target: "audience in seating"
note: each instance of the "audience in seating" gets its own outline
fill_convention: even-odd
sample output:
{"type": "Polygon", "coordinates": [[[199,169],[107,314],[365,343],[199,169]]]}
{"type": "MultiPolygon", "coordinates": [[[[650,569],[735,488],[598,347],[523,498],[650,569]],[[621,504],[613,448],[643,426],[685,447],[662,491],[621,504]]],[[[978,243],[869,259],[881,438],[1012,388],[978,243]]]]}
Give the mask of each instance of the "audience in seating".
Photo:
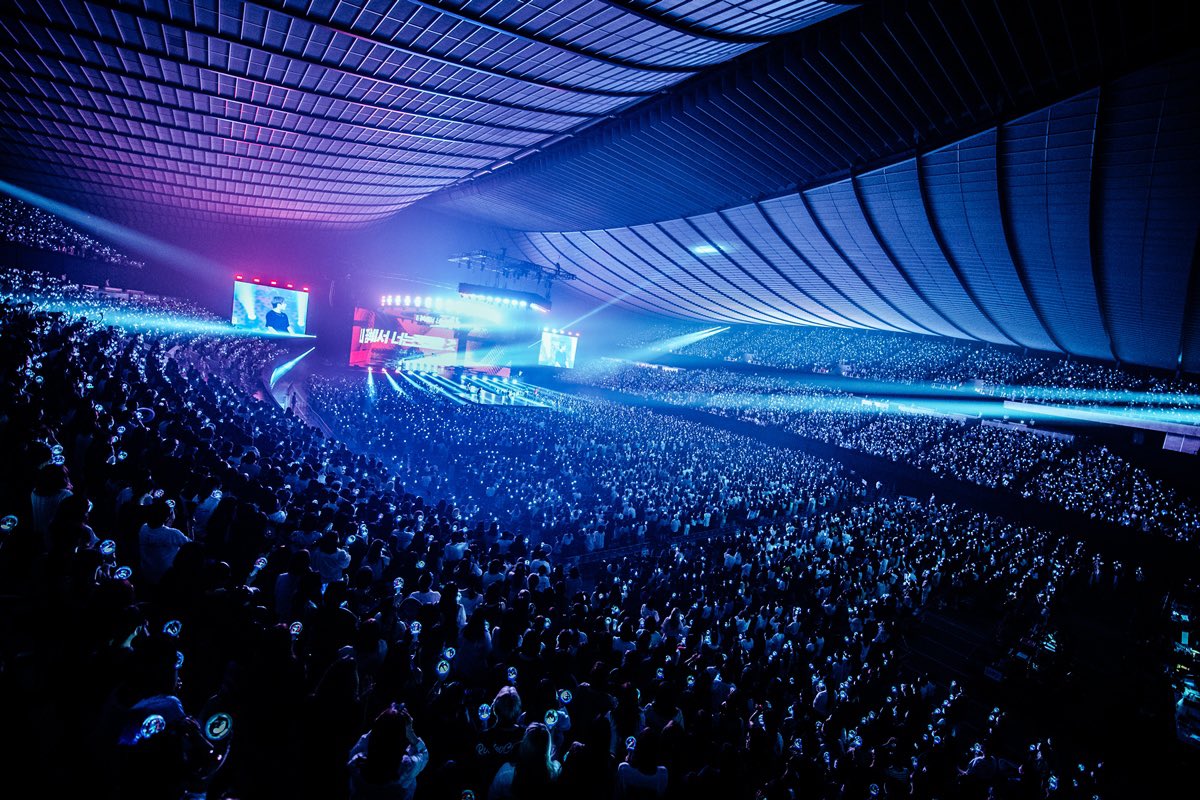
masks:
{"type": "Polygon", "coordinates": [[[89,260],[139,269],[144,268],[144,263],[127,255],[120,250],[99,240],[68,223],[60,217],[29,204],[10,197],[2,197],[0,201],[0,240],[42,250],[66,254],[89,260]]]}
{"type": "Polygon", "coordinates": [[[1200,503],[1124,457],[1092,443],[1087,437],[1056,437],[1016,426],[996,426],[912,408],[896,402],[877,402],[836,389],[790,380],[785,376],[746,375],[711,369],[661,369],[609,361],[569,376],[568,380],[631,394],[665,404],[704,411],[786,431],[837,446],[917,466],[943,476],[1015,493],[1089,515],[1107,522],[1194,543],[1200,535],[1200,503]]]}
{"type": "MultiPolygon", "coordinates": [[[[10,271],[1,274],[0,426],[9,455],[0,466],[0,582],[14,603],[4,623],[20,646],[3,648],[6,716],[55,766],[38,774],[38,795],[104,797],[356,798],[719,797],[1045,796],[1070,769],[1080,796],[1097,793],[1104,777],[1095,757],[1065,752],[1047,734],[1015,741],[958,683],[941,683],[907,659],[908,639],[921,632],[928,612],[967,604],[1003,610],[1011,638],[1055,625],[1063,586],[1085,581],[1099,554],[1074,535],[1015,525],[955,504],[888,496],[837,463],[681,419],[615,403],[567,400],[557,409],[468,406],[343,378],[317,378],[310,395],[336,436],[331,440],[264,396],[261,375],[284,352],[277,340],[153,328],[154,311],[180,317],[187,304],[143,300],[141,324],[107,312],[120,306],[53,279],[10,271]]],[[[869,413],[846,440],[892,458],[907,457],[918,440],[958,430],[944,421],[886,422],[869,413]]],[[[1064,477],[1119,468],[1102,459],[1064,463],[1064,477]]],[[[1149,490],[1132,477],[1126,503],[1149,490]]]]}
{"type": "MultiPolygon", "coordinates": [[[[1095,407],[1125,413],[1133,409],[1162,419],[1200,424],[1195,408],[1200,402],[1200,381],[1132,366],[1105,363],[990,344],[907,334],[827,328],[741,325],[678,348],[679,354],[723,361],[731,360],[809,373],[828,374],[895,383],[922,383],[974,388],[981,393],[1017,400],[1095,407]]],[[[629,342],[631,348],[696,330],[694,326],[678,326],[672,331],[661,326],[646,331],[641,340],[629,342]]]]}

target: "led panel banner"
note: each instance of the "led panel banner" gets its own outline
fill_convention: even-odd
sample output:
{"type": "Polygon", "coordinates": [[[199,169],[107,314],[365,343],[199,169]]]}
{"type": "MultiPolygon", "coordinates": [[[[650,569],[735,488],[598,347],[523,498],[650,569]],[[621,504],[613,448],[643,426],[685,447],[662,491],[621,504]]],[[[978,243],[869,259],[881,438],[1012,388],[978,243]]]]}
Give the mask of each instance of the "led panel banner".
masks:
{"type": "Polygon", "coordinates": [[[538,361],[538,365],[564,368],[574,368],[578,338],[564,334],[542,331],[538,361]]]}
{"type": "Polygon", "coordinates": [[[431,359],[440,365],[449,366],[454,364],[458,348],[458,339],[454,330],[436,326],[431,318],[425,318],[421,315],[397,316],[360,307],[356,309],[351,334],[349,364],[358,367],[398,367],[403,360],[421,359],[428,363],[431,359]]]}
{"type": "Polygon", "coordinates": [[[256,283],[248,281],[235,280],[233,288],[233,304],[231,322],[235,327],[273,334],[292,335],[302,335],[306,333],[309,296],[307,292],[256,283]]]}

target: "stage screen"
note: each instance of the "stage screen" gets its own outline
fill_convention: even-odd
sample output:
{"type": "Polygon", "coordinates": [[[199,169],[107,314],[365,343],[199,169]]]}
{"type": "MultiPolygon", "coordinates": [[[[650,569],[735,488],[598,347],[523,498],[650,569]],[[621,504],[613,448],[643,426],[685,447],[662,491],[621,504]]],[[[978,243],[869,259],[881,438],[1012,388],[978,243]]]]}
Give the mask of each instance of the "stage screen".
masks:
{"type": "Polygon", "coordinates": [[[306,329],[309,296],[307,292],[244,281],[234,281],[232,323],[235,327],[274,334],[290,335],[305,335],[306,329]]]}
{"type": "Polygon", "coordinates": [[[398,368],[402,362],[419,362],[423,366],[452,366],[456,363],[459,346],[457,335],[453,329],[438,326],[436,318],[420,314],[393,315],[359,307],[355,309],[349,360],[350,366],[398,368]]]}
{"type": "Polygon", "coordinates": [[[578,338],[562,334],[543,331],[541,335],[541,341],[538,360],[538,365],[565,368],[573,368],[575,360],[578,338]]]}

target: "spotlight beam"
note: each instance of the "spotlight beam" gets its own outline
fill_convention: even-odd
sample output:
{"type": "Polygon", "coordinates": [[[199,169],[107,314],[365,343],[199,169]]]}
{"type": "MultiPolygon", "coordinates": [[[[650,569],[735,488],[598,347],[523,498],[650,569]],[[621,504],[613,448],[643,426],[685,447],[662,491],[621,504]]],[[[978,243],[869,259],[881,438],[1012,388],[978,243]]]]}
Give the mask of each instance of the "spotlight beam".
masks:
{"type": "Polygon", "coordinates": [[[121,225],[4,181],[0,179],[0,191],[65,219],[74,225],[120,246],[159,261],[164,261],[185,269],[201,279],[209,277],[215,272],[227,271],[226,267],[212,260],[146,235],[121,225]]]}
{"type": "Polygon", "coordinates": [[[629,360],[637,361],[644,360],[676,350],[729,330],[731,326],[714,326],[700,331],[656,341],[627,353],[625,357],[629,360]]]}
{"type": "Polygon", "coordinates": [[[383,374],[393,389],[400,394],[404,394],[404,391],[396,381],[390,372],[383,368],[383,374]]]}
{"type": "Polygon", "coordinates": [[[272,373],[269,384],[269,388],[273,389],[279,380],[294,368],[298,363],[315,350],[315,346],[307,350],[295,358],[277,367],[272,373]]]}

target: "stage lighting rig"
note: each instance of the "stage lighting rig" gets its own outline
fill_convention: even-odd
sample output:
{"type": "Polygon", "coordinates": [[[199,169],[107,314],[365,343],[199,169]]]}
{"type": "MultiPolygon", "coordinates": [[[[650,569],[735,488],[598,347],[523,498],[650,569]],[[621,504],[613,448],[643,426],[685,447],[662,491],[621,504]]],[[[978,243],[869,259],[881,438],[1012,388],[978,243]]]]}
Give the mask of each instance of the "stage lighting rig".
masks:
{"type": "Polygon", "coordinates": [[[527,308],[544,313],[548,312],[551,306],[548,296],[542,296],[534,293],[486,286],[477,284],[460,283],[458,289],[460,296],[465,299],[492,304],[504,307],[519,308],[523,309],[527,308]]]}
{"type": "Polygon", "coordinates": [[[549,267],[507,256],[506,251],[493,252],[477,250],[451,257],[449,261],[468,271],[477,271],[491,277],[481,279],[479,283],[462,283],[459,287],[459,295],[504,304],[526,304],[535,310],[549,311],[551,289],[556,281],[576,279],[576,275],[556,265],[549,267]]]}

